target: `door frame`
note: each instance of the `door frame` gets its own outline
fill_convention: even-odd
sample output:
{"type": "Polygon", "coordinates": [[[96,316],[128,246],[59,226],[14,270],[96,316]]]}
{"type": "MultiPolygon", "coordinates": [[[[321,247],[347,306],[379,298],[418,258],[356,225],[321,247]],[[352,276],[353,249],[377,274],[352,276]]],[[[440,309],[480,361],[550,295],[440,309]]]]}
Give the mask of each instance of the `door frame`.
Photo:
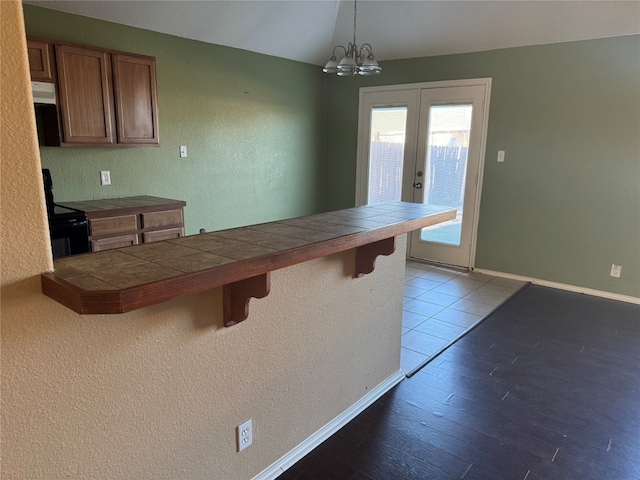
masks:
{"type": "MultiPolygon", "coordinates": [[[[476,183],[477,187],[473,216],[469,265],[470,270],[474,270],[477,245],[477,237],[486,153],[486,148],[492,79],[490,77],[471,79],[451,80],[368,87],[360,87],[359,92],[358,129],[355,206],[361,206],[367,203],[367,195],[369,167],[368,151],[369,147],[369,139],[364,130],[368,131],[369,127],[362,123],[365,116],[365,110],[364,94],[366,93],[407,90],[416,90],[457,87],[484,86],[485,89],[478,171],[476,183]]],[[[415,171],[417,148],[412,148],[413,158],[405,159],[405,168],[409,165],[415,171]]],[[[417,137],[412,140],[417,147],[417,137]]],[[[416,120],[420,109],[416,108],[416,120]]]]}

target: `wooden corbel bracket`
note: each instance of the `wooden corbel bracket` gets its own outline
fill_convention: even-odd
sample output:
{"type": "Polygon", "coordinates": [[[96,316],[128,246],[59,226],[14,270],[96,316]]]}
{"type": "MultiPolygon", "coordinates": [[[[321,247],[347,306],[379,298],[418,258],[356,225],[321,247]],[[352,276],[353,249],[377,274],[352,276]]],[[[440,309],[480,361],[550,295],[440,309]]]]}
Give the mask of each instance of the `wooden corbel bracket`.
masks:
{"type": "Polygon", "coordinates": [[[373,272],[375,265],[375,261],[378,256],[383,255],[387,256],[392,254],[395,250],[395,237],[391,237],[382,240],[357,247],[355,254],[355,267],[354,278],[358,278],[362,277],[366,274],[373,272]]]}
{"type": "Polygon", "coordinates": [[[225,327],[230,327],[245,320],[248,316],[249,310],[249,302],[251,298],[264,298],[269,294],[270,288],[270,271],[263,274],[245,279],[232,283],[223,286],[223,319],[225,327]]]}

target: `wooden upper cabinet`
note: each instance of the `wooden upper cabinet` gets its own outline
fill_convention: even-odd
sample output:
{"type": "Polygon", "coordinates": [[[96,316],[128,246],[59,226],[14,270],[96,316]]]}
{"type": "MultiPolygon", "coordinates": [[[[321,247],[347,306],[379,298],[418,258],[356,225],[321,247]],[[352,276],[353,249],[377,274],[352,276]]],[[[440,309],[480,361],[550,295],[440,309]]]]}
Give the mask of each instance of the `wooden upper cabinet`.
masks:
{"type": "Polygon", "coordinates": [[[119,144],[142,144],[159,145],[159,138],[157,104],[155,58],[149,57],[113,53],[112,58],[116,113],[117,136],[119,144]]]}
{"type": "Polygon", "coordinates": [[[28,40],[27,43],[29,64],[31,79],[35,81],[54,82],[54,71],[52,63],[53,52],[51,44],[42,41],[34,40],[28,40]]]}
{"type": "Polygon", "coordinates": [[[61,141],[44,143],[48,145],[75,146],[159,145],[156,69],[156,63],[153,57],[85,46],[59,43],[54,40],[27,38],[29,62],[32,80],[53,82],[57,85],[58,109],[53,118],[56,127],[47,133],[60,137],[61,141]]]}
{"type": "Polygon", "coordinates": [[[56,56],[58,71],[58,80],[60,96],[60,107],[63,135],[63,143],[70,144],[113,144],[116,140],[114,128],[113,99],[111,80],[112,76],[110,53],[94,49],[65,45],[56,45],[56,56]]]}

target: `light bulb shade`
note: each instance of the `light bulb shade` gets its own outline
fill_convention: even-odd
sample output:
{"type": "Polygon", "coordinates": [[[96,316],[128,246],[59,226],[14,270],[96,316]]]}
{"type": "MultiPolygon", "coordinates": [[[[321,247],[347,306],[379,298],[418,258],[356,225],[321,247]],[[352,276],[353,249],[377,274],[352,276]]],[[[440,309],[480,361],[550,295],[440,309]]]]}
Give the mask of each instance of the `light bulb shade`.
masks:
{"type": "Polygon", "coordinates": [[[336,75],[343,77],[347,77],[354,76],[358,72],[358,68],[356,67],[354,68],[347,69],[347,68],[339,70],[336,75]]]}
{"type": "Polygon", "coordinates": [[[341,60],[337,67],[339,71],[340,70],[350,70],[358,67],[356,60],[349,56],[344,56],[341,60]]]}
{"type": "Polygon", "coordinates": [[[338,63],[335,57],[332,57],[327,63],[323,69],[323,72],[332,74],[338,72],[338,63]]]}
{"type": "Polygon", "coordinates": [[[346,56],[340,60],[340,62],[337,67],[337,76],[352,76],[356,74],[358,70],[358,66],[355,60],[352,57],[346,56]]]}
{"type": "Polygon", "coordinates": [[[374,75],[380,74],[382,70],[378,63],[373,56],[374,55],[369,55],[364,61],[360,67],[358,73],[365,76],[374,75]]]}

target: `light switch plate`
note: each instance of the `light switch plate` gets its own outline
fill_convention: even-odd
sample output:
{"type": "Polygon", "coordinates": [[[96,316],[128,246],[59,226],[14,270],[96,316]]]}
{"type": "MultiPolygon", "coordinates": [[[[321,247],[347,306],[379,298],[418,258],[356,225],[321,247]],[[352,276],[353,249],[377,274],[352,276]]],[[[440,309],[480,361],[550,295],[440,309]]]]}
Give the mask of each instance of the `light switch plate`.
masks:
{"type": "Polygon", "coordinates": [[[187,156],[187,146],[180,146],[180,157],[182,158],[186,158],[187,156]]]}
{"type": "Polygon", "coordinates": [[[501,150],[499,150],[497,156],[497,162],[504,162],[505,160],[505,151],[501,150]]]}

